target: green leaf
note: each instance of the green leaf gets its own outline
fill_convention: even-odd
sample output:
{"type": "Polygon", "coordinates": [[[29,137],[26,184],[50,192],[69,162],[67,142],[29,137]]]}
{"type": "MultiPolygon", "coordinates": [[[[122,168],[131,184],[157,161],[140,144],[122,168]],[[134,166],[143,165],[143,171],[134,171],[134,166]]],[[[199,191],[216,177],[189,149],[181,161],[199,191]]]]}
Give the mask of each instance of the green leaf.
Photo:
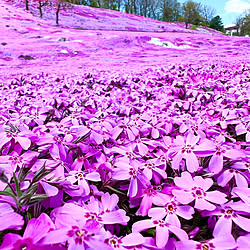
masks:
{"type": "Polygon", "coordinates": [[[6,195],[11,197],[15,199],[17,198],[15,196],[12,192],[8,191],[0,191],[0,195],[6,195]]]}
{"type": "Polygon", "coordinates": [[[30,212],[27,212],[28,221],[32,219],[32,216],[30,212]]]}
{"type": "Polygon", "coordinates": [[[4,171],[0,171],[0,181],[2,181],[4,183],[8,183],[8,178],[5,174],[4,171]]]}
{"type": "Polygon", "coordinates": [[[3,191],[0,191],[0,195],[6,195],[12,197],[15,201],[18,206],[18,204],[17,199],[15,195],[12,190],[8,187],[3,191]]]}
{"type": "Polygon", "coordinates": [[[118,194],[127,195],[122,192],[108,185],[105,186],[105,187],[118,194]]]}
{"type": "Polygon", "coordinates": [[[19,199],[22,195],[22,191],[21,193],[20,185],[17,178],[16,177],[15,173],[13,173],[13,179],[15,183],[17,195],[19,199]]]}
{"type": "Polygon", "coordinates": [[[35,183],[40,180],[44,177],[50,173],[50,171],[46,171],[45,164],[47,163],[45,162],[41,168],[37,171],[32,181],[32,183],[35,183]]]}
{"type": "Polygon", "coordinates": [[[19,183],[23,182],[26,177],[29,173],[30,172],[28,168],[26,168],[22,167],[19,172],[18,179],[19,183]]]}
{"type": "Polygon", "coordinates": [[[79,142],[83,141],[87,138],[89,137],[90,133],[89,131],[86,135],[76,138],[73,142],[75,144],[79,143],[79,142]]]}
{"type": "Polygon", "coordinates": [[[38,185],[36,184],[34,185],[32,185],[29,189],[22,193],[22,195],[19,200],[20,205],[23,206],[28,204],[30,200],[37,190],[38,185]]]}
{"type": "Polygon", "coordinates": [[[19,128],[18,127],[18,126],[11,124],[13,123],[8,122],[9,125],[11,129],[15,132],[20,132],[19,128]]]}
{"type": "Polygon", "coordinates": [[[45,194],[40,194],[36,195],[33,195],[30,200],[28,204],[28,205],[32,205],[41,201],[47,198],[48,196],[45,194]]]}
{"type": "Polygon", "coordinates": [[[151,236],[154,237],[155,235],[155,229],[153,228],[151,228],[145,231],[145,232],[151,236]]]}

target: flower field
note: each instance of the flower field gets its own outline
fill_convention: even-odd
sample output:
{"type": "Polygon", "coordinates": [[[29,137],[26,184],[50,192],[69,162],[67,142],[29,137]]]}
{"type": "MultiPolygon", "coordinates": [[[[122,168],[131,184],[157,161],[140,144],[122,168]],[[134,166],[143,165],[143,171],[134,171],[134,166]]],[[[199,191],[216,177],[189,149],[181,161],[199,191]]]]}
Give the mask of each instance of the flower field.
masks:
{"type": "Polygon", "coordinates": [[[183,65],[172,65],[165,69],[149,70],[139,75],[111,75],[107,72],[71,78],[54,78],[47,75],[35,75],[31,77],[14,79],[1,86],[1,157],[1,231],[5,234],[1,249],[30,249],[34,246],[44,249],[52,248],[57,249],[96,249],[100,247],[107,249],[175,249],[214,249],[235,249],[245,249],[249,238],[250,225],[249,212],[249,144],[250,140],[249,121],[249,65],[238,64],[233,69],[214,65],[204,67],[183,65]]]}
{"type": "MultiPolygon", "coordinates": [[[[11,250],[35,249],[108,250],[114,249],[217,250],[250,250],[250,86],[249,38],[232,38],[217,34],[211,35],[200,33],[166,33],[158,34],[151,32],[140,33],[124,31],[89,31],[55,28],[44,22],[37,31],[25,25],[23,12],[19,15],[19,21],[11,20],[8,36],[0,38],[5,50],[1,50],[0,91],[0,249],[11,250]],[[15,45],[17,38],[21,43],[15,45]]],[[[0,19],[0,24],[8,14],[6,8],[12,11],[13,5],[1,5],[3,15],[0,19]]],[[[35,28],[37,20],[32,21],[35,28]]]]}

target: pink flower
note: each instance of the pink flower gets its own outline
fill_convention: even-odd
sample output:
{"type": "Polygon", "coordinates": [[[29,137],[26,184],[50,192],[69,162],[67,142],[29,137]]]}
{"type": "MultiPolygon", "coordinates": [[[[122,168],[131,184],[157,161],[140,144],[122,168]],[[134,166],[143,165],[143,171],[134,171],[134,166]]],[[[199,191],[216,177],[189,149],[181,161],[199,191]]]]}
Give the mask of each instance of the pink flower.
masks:
{"type": "Polygon", "coordinates": [[[188,236],[185,231],[181,229],[162,220],[145,219],[147,220],[143,220],[135,222],[132,227],[132,232],[137,233],[135,232],[140,232],[150,228],[156,227],[156,246],[159,248],[164,248],[167,243],[169,239],[169,234],[170,232],[175,234],[180,240],[187,240],[188,236]]]}
{"type": "Polygon", "coordinates": [[[226,202],[227,202],[226,196],[227,195],[218,191],[207,191],[213,184],[213,180],[209,178],[204,179],[200,176],[195,176],[193,179],[189,172],[183,172],[180,177],[175,177],[174,181],[177,187],[181,188],[179,190],[175,188],[172,192],[173,194],[179,202],[183,204],[187,204],[195,200],[195,205],[194,207],[201,210],[213,210],[217,207],[216,206],[210,203],[222,204],[226,202]]]}
{"type": "Polygon", "coordinates": [[[198,154],[201,156],[206,156],[210,155],[212,150],[213,150],[213,144],[208,140],[203,140],[203,142],[198,145],[197,144],[200,139],[200,137],[199,136],[195,136],[193,133],[189,133],[185,139],[181,136],[177,136],[175,140],[174,139],[174,144],[175,146],[170,149],[172,153],[172,168],[175,169],[179,169],[181,160],[184,159],[186,160],[186,166],[188,171],[192,173],[198,170],[199,166],[198,158],[197,158],[196,154],[198,154]]]}
{"type": "Polygon", "coordinates": [[[164,203],[164,201],[168,200],[169,198],[169,196],[165,194],[160,192],[156,189],[155,189],[151,186],[150,186],[147,188],[142,190],[142,200],[141,200],[139,209],[137,212],[138,215],[146,216],[147,215],[149,210],[152,206],[152,204],[158,205],[164,203]]]}
{"type": "Polygon", "coordinates": [[[247,204],[242,202],[243,201],[235,202],[231,201],[218,207],[213,211],[208,211],[201,214],[204,216],[210,216],[214,215],[218,216],[218,220],[214,228],[213,234],[214,236],[218,236],[226,234],[231,234],[232,228],[232,221],[236,224],[241,228],[248,232],[250,232],[250,221],[249,217],[250,213],[250,208],[247,204]],[[248,216],[247,217],[241,216],[242,215],[240,214],[248,216]]]}
{"type": "Polygon", "coordinates": [[[160,220],[165,218],[165,222],[180,228],[181,226],[180,220],[178,219],[178,215],[179,216],[187,220],[193,219],[192,218],[195,211],[194,210],[191,206],[185,205],[184,206],[180,205],[173,199],[165,203],[164,207],[158,206],[160,207],[155,207],[150,209],[148,215],[149,216],[153,219],[157,219],[160,220]]]}
{"type": "Polygon", "coordinates": [[[249,117],[243,117],[245,118],[241,119],[241,122],[236,126],[235,131],[236,129],[236,134],[239,135],[247,133],[246,134],[246,142],[250,142],[250,121],[249,117]]]}
{"type": "MultiPolygon", "coordinates": [[[[19,235],[10,233],[6,234],[2,243],[1,248],[2,249],[6,250],[17,249],[35,248],[40,246],[44,246],[44,244],[40,244],[39,241],[43,239],[49,231],[54,229],[55,227],[53,223],[50,218],[46,214],[42,213],[37,219],[35,218],[31,219],[28,223],[24,232],[23,237],[19,235]]],[[[46,247],[45,247],[41,249],[46,249],[46,247]]]]}
{"type": "Polygon", "coordinates": [[[130,180],[130,182],[128,190],[128,195],[129,197],[133,197],[137,194],[139,187],[139,185],[146,187],[148,183],[149,185],[149,181],[143,172],[139,167],[139,165],[137,161],[124,158],[118,158],[115,164],[116,168],[115,167],[112,174],[112,178],[116,180],[130,180]]]}
{"type": "MultiPolygon", "coordinates": [[[[119,224],[126,225],[129,220],[129,218],[124,210],[118,208],[114,208],[111,204],[111,210],[108,209],[104,210],[103,209],[106,205],[103,208],[103,204],[91,197],[87,205],[84,207],[79,206],[72,203],[66,203],[63,207],[59,207],[53,210],[53,215],[56,219],[55,223],[61,227],[65,225],[72,225],[72,220],[80,223],[87,222],[96,223],[99,225],[104,225],[119,224]]],[[[105,205],[107,197],[110,201],[117,198],[113,197],[108,198],[107,195],[103,199],[105,205]]]]}
{"type": "Polygon", "coordinates": [[[193,249],[202,250],[229,250],[234,249],[237,245],[235,242],[235,240],[231,234],[225,234],[203,242],[199,242],[191,240],[182,241],[176,242],[176,250],[184,250],[182,249],[189,250],[195,250],[193,249]]]}
{"type": "Polygon", "coordinates": [[[119,122],[118,125],[113,128],[110,132],[112,134],[112,138],[116,140],[118,140],[117,139],[121,133],[125,133],[127,138],[131,141],[134,141],[136,137],[137,135],[138,137],[139,131],[137,127],[136,127],[134,123],[127,118],[122,121],[119,122]]]}
{"type": "Polygon", "coordinates": [[[22,131],[16,126],[16,127],[12,125],[10,127],[6,127],[5,130],[5,132],[0,133],[0,147],[1,149],[4,145],[12,140],[16,143],[19,143],[21,147],[25,150],[27,150],[31,145],[31,141],[29,137],[34,136],[34,135],[29,129],[25,127],[22,131]]]}
{"type": "Polygon", "coordinates": [[[247,234],[243,236],[240,236],[237,240],[237,250],[245,250],[250,249],[250,233],[247,234]]]}
{"type": "Polygon", "coordinates": [[[145,162],[146,163],[141,164],[141,168],[143,172],[148,179],[148,180],[155,179],[154,177],[155,175],[159,176],[158,178],[166,179],[167,177],[167,175],[165,171],[165,166],[160,162],[157,163],[156,159],[151,159],[145,162]],[[162,167],[163,165],[163,169],[162,167]]]}
{"type": "Polygon", "coordinates": [[[247,188],[248,186],[248,182],[247,180],[242,173],[238,170],[231,168],[232,169],[227,169],[218,177],[217,182],[219,186],[225,187],[229,181],[233,178],[235,179],[237,187],[247,188]]]}
{"type": "MultiPolygon", "coordinates": [[[[104,237],[104,243],[105,243],[107,247],[108,245],[110,250],[115,249],[124,250],[129,249],[141,249],[143,244],[145,243],[145,239],[144,238],[141,234],[137,233],[132,233],[123,237],[118,237],[114,235],[111,235],[111,233],[107,231],[106,233],[106,237],[104,237]],[[138,245],[138,248],[137,247],[138,245]]],[[[105,249],[105,246],[104,247],[105,249]]]]}
{"type": "Polygon", "coordinates": [[[235,195],[241,198],[241,200],[247,204],[250,204],[250,188],[244,187],[234,187],[232,190],[232,195],[235,195]]]}
{"type": "Polygon", "coordinates": [[[233,149],[226,146],[221,143],[216,144],[216,148],[215,152],[209,162],[209,171],[214,174],[217,174],[221,172],[223,168],[223,158],[226,157],[232,159],[237,159],[245,156],[244,152],[241,150],[233,149]]]}
{"type": "Polygon", "coordinates": [[[72,186],[78,188],[79,190],[79,195],[83,194],[85,195],[89,195],[90,191],[89,185],[87,181],[88,180],[96,182],[101,181],[100,176],[101,175],[97,172],[79,171],[71,171],[68,173],[68,177],[67,175],[66,180],[70,182],[72,186]]]}
{"type": "Polygon", "coordinates": [[[15,150],[8,155],[4,156],[0,156],[0,169],[8,173],[11,173],[15,172],[17,167],[28,167],[32,166],[32,163],[36,160],[39,153],[32,151],[28,151],[22,154],[18,154],[15,150]]]}
{"type": "Polygon", "coordinates": [[[8,229],[13,229],[20,230],[24,223],[23,218],[20,214],[16,213],[8,203],[0,203],[0,222],[1,220],[0,227],[0,231],[2,231],[8,229]]]}
{"type": "Polygon", "coordinates": [[[98,248],[102,245],[98,238],[96,236],[100,231],[100,227],[98,223],[91,223],[74,222],[72,221],[73,226],[67,225],[66,224],[63,228],[54,230],[47,233],[47,234],[41,241],[42,244],[47,245],[52,245],[60,243],[64,244],[67,243],[68,245],[68,249],[70,250],[91,248],[93,249],[98,248]]]}

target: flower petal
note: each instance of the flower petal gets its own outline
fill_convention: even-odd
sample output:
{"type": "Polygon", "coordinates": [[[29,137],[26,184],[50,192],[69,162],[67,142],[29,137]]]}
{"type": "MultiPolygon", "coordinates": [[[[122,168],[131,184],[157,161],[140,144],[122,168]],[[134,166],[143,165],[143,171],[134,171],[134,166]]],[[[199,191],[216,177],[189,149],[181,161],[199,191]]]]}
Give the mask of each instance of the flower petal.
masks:
{"type": "Polygon", "coordinates": [[[88,180],[93,181],[97,181],[95,182],[101,181],[100,174],[97,172],[93,172],[86,174],[86,177],[84,177],[88,180]]]}
{"type": "Polygon", "coordinates": [[[54,196],[58,194],[58,188],[53,186],[54,185],[51,185],[44,181],[40,181],[40,183],[42,186],[47,196],[50,197],[54,196]]]}
{"type": "Polygon", "coordinates": [[[156,208],[151,208],[149,211],[148,216],[155,220],[159,220],[163,219],[166,215],[166,213],[165,208],[161,207],[154,207],[156,208]]]}
{"type": "Polygon", "coordinates": [[[24,150],[28,150],[29,146],[30,148],[31,143],[30,139],[25,137],[16,137],[16,141],[19,142],[19,143],[24,150]]]}
{"type": "Polygon", "coordinates": [[[119,209],[119,210],[111,212],[105,213],[102,216],[102,223],[105,224],[119,224],[126,225],[130,218],[127,216],[125,210],[119,209]]]}
{"type": "Polygon", "coordinates": [[[248,218],[242,217],[244,216],[237,215],[235,218],[233,215],[232,219],[237,225],[243,229],[248,232],[250,232],[250,219],[248,218]]]}
{"type": "Polygon", "coordinates": [[[234,175],[231,171],[230,173],[230,170],[228,170],[224,171],[218,178],[217,181],[218,185],[222,186],[222,187],[226,186],[226,185],[231,179],[234,175]]]}
{"type": "Polygon", "coordinates": [[[172,190],[172,194],[176,197],[176,200],[183,204],[187,204],[191,202],[195,199],[190,192],[186,192],[182,190],[172,190]]]}
{"type": "Polygon", "coordinates": [[[156,226],[157,225],[153,223],[153,220],[149,219],[145,219],[147,220],[143,220],[135,222],[132,227],[132,232],[140,232],[156,226]]]}
{"type": "Polygon", "coordinates": [[[187,170],[192,173],[193,173],[198,170],[199,166],[199,164],[198,160],[196,156],[193,152],[189,153],[185,153],[183,154],[183,158],[187,159],[186,160],[186,162],[187,170]]]}
{"type": "Polygon", "coordinates": [[[132,233],[128,235],[121,239],[123,245],[127,247],[130,247],[143,244],[145,241],[144,237],[141,234],[137,233],[132,233]]]}
{"type": "Polygon", "coordinates": [[[149,150],[148,151],[148,147],[144,144],[142,143],[138,143],[138,148],[139,154],[143,156],[147,154],[149,150]]]}
{"type": "Polygon", "coordinates": [[[227,195],[219,191],[209,191],[211,192],[206,192],[206,196],[205,199],[211,202],[218,204],[223,204],[227,202],[226,195],[227,197],[227,195]]]}
{"type": "Polygon", "coordinates": [[[181,177],[176,177],[175,176],[174,181],[176,185],[177,186],[183,189],[189,190],[193,188],[194,186],[194,182],[190,173],[186,171],[184,172],[182,172],[181,177]]]}
{"type": "Polygon", "coordinates": [[[210,160],[209,165],[209,171],[214,174],[218,174],[223,168],[223,155],[221,154],[218,155],[215,153],[210,160]]]}
{"type": "Polygon", "coordinates": [[[33,241],[35,243],[39,241],[41,239],[52,229],[54,229],[54,225],[53,223],[47,214],[43,213],[36,219],[36,218],[31,219],[28,223],[24,233],[23,238],[31,238],[33,241]]]}
{"type": "Polygon", "coordinates": [[[213,235],[214,237],[218,237],[218,236],[227,234],[231,234],[232,228],[232,219],[230,218],[224,218],[224,216],[221,216],[218,220],[214,228],[213,235]]]}
{"type": "Polygon", "coordinates": [[[215,247],[216,250],[224,250],[229,249],[227,250],[236,249],[234,248],[238,246],[237,245],[234,238],[231,234],[223,234],[209,241],[209,243],[212,243],[215,247]]]}
{"type": "Polygon", "coordinates": [[[182,152],[178,152],[173,158],[171,167],[176,170],[179,170],[181,159],[182,161],[183,154],[182,152]]]}
{"type": "Polygon", "coordinates": [[[231,149],[227,150],[224,154],[225,156],[231,159],[236,159],[241,157],[245,157],[246,156],[244,152],[240,150],[234,149],[231,149]]]}
{"type": "Polygon", "coordinates": [[[130,175],[128,171],[129,170],[125,170],[115,169],[113,173],[112,174],[112,178],[116,180],[125,180],[130,179],[130,175]]]}
{"type": "Polygon", "coordinates": [[[200,187],[205,191],[207,191],[213,184],[213,180],[211,178],[207,178],[205,179],[200,176],[196,176],[195,178],[194,176],[194,186],[200,187]]]}
{"type": "Polygon", "coordinates": [[[169,224],[177,227],[180,228],[181,226],[180,222],[176,214],[172,213],[174,214],[168,214],[166,217],[165,222],[167,222],[169,224]]]}
{"type": "Polygon", "coordinates": [[[157,226],[156,229],[156,246],[159,248],[164,248],[168,241],[169,237],[169,231],[168,227],[164,226],[163,227],[159,226],[157,226]]]}
{"type": "Polygon", "coordinates": [[[0,231],[2,231],[8,229],[21,229],[21,225],[22,227],[24,223],[23,218],[23,217],[17,213],[13,212],[9,213],[7,213],[0,217],[0,222],[1,220],[0,227],[0,231]]]}
{"type": "Polygon", "coordinates": [[[149,210],[152,206],[152,202],[153,198],[152,196],[144,195],[144,196],[140,204],[140,206],[139,211],[140,215],[145,216],[147,215],[149,210]]]}
{"type": "Polygon", "coordinates": [[[23,238],[19,235],[11,233],[9,233],[5,235],[3,239],[3,241],[1,245],[1,250],[9,250],[13,249],[13,245],[19,240],[23,238]]]}
{"type": "Polygon", "coordinates": [[[199,141],[200,137],[199,136],[195,136],[193,133],[189,133],[187,136],[186,143],[186,145],[190,145],[193,146],[194,145],[199,141]]]}
{"type": "Polygon", "coordinates": [[[128,191],[128,195],[129,197],[133,197],[136,196],[138,189],[138,184],[137,179],[132,177],[130,183],[128,191]]]}
{"type": "Polygon", "coordinates": [[[207,210],[211,211],[215,209],[216,207],[215,205],[211,204],[212,203],[206,201],[205,199],[201,198],[202,199],[197,198],[195,202],[195,206],[193,206],[197,209],[203,210],[207,210]]]}
{"type": "Polygon", "coordinates": [[[235,180],[238,187],[246,188],[248,187],[248,183],[244,176],[241,174],[236,172],[235,175],[235,180]]]}
{"type": "Polygon", "coordinates": [[[195,212],[193,207],[186,205],[182,206],[177,206],[176,214],[180,216],[181,217],[182,217],[187,220],[192,219],[193,216],[192,216],[195,212]]]}
{"type": "Polygon", "coordinates": [[[183,230],[177,227],[170,225],[169,226],[169,230],[173,233],[181,240],[188,240],[188,237],[187,233],[183,230]]]}

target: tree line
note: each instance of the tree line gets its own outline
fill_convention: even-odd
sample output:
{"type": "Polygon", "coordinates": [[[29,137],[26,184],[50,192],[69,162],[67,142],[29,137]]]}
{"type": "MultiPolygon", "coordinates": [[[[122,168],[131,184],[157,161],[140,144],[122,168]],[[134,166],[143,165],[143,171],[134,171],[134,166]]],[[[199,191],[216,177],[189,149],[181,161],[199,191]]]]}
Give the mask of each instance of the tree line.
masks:
{"type": "MultiPolygon", "coordinates": [[[[41,19],[43,16],[43,11],[45,6],[50,6],[54,8],[56,13],[56,24],[59,25],[59,10],[72,8],[73,4],[90,6],[92,7],[109,9],[126,12],[132,14],[143,16],[167,22],[184,22],[186,27],[187,28],[196,29],[198,24],[224,32],[224,26],[221,17],[216,14],[216,9],[206,4],[202,4],[193,0],[188,0],[182,4],[176,0],[22,0],[25,1],[26,10],[28,10],[30,2],[39,9],[41,19]]],[[[250,10],[245,16],[241,16],[236,20],[238,27],[240,27],[239,31],[237,35],[244,35],[249,34],[250,24],[250,10]]]]}
{"type": "Polygon", "coordinates": [[[245,35],[250,36],[250,9],[244,13],[237,18],[235,22],[237,27],[238,27],[238,30],[236,34],[234,35],[247,36],[245,35]]]}
{"type": "Polygon", "coordinates": [[[69,2],[76,4],[82,4],[94,7],[100,8],[104,8],[127,12],[133,14],[147,17],[163,21],[170,22],[185,22],[187,28],[189,27],[188,24],[197,25],[202,25],[208,27],[212,26],[212,27],[224,32],[224,27],[221,18],[218,16],[216,16],[216,10],[212,7],[208,5],[204,5],[198,2],[192,0],[188,0],[182,4],[176,0],[66,0],[69,2]],[[215,26],[215,22],[217,22],[215,26]]]}

